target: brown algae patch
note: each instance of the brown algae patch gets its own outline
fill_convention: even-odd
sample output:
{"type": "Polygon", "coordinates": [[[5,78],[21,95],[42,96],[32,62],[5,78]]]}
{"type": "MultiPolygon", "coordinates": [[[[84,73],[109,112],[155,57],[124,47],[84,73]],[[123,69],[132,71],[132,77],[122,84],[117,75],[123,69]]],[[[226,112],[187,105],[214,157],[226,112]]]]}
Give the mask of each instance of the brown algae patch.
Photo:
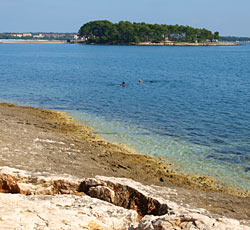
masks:
{"type": "Polygon", "coordinates": [[[134,162],[138,164],[144,164],[149,168],[157,172],[156,175],[158,175],[160,183],[165,181],[163,180],[170,180],[173,184],[182,185],[189,188],[199,188],[205,191],[218,191],[224,193],[238,196],[247,197],[250,195],[250,191],[245,191],[222,184],[219,183],[215,178],[208,176],[193,175],[191,174],[188,175],[176,170],[171,167],[172,163],[167,163],[169,159],[162,157],[155,157],[137,153],[132,149],[123,144],[111,143],[107,142],[102,138],[98,135],[91,132],[93,128],[80,124],[75,123],[73,118],[65,113],[61,112],[47,110],[50,115],[51,113],[51,118],[59,125],[61,125],[60,129],[75,135],[80,138],[86,139],[92,142],[96,142],[100,146],[107,150],[116,152],[117,151],[128,155],[133,158],[134,162]]]}

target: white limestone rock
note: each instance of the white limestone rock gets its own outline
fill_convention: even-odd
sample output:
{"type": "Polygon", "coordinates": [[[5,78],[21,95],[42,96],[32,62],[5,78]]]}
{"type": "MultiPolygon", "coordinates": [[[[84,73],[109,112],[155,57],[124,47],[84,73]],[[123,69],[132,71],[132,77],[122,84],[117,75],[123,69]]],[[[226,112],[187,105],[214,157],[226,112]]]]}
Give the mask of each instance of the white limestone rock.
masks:
{"type": "Polygon", "coordinates": [[[133,224],[137,224],[138,215],[136,211],[122,208],[103,201],[86,196],[81,197],[73,195],[40,196],[36,195],[26,196],[18,194],[0,194],[0,229],[21,229],[26,230],[45,229],[56,230],[60,229],[64,230],[83,229],[98,229],[102,230],[123,229],[128,229],[133,224]]]}
{"type": "Polygon", "coordinates": [[[241,225],[239,221],[225,218],[216,219],[211,217],[207,211],[203,209],[191,209],[169,201],[168,197],[177,191],[172,189],[154,186],[145,186],[130,179],[123,178],[105,177],[87,178],[81,179],[66,175],[49,175],[45,173],[30,173],[25,171],[3,167],[0,170],[0,193],[0,212],[0,229],[36,230],[52,230],[56,229],[67,230],[79,229],[94,230],[158,230],[173,229],[177,230],[182,229],[192,230],[196,229],[203,230],[250,230],[249,227],[241,225]]]}

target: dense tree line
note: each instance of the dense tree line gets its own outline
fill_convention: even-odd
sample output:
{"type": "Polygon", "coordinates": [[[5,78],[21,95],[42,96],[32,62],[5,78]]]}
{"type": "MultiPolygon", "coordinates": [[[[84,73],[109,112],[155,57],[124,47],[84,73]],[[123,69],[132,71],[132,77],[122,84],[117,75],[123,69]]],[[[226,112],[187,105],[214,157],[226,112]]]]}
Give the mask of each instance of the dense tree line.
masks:
{"type": "Polygon", "coordinates": [[[81,27],[79,31],[79,35],[86,38],[86,43],[111,44],[132,44],[142,42],[150,42],[157,43],[166,41],[166,39],[173,41],[187,42],[204,41],[208,40],[211,41],[215,39],[219,40],[219,33],[215,32],[214,34],[210,31],[206,29],[201,29],[190,27],[190,26],[157,24],[133,23],[126,21],[121,21],[118,23],[113,23],[109,21],[105,20],[101,20],[97,21],[92,21],[85,24],[81,27]]]}

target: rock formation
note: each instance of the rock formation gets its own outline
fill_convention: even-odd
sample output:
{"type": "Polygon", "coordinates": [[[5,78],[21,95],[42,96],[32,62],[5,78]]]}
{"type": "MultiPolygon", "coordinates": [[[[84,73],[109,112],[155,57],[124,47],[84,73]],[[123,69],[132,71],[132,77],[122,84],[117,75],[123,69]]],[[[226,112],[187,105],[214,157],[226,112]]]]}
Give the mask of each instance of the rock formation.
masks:
{"type": "Polygon", "coordinates": [[[123,207],[123,208],[136,210],[140,216],[151,215],[163,215],[169,212],[170,208],[166,205],[168,204],[161,203],[156,199],[147,196],[137,190],[136,189],[125,184],[117,183],[108,180],[108,178],[105,180],[90,179],[88,178],[81,182],[79,189],[80,192],[83,192],[92,197],[104,200],[117,206],[123,207]]]}
{"type": "Polygon", "coordinates": [[[106,230],[143,230],[188,229],[215,229],[250,230],[250,228],[241,224],[239,221],[223,218],[213,218],[206,210],[198,209],[189,209],[167,200],[168,195],[176,191],[168,188],[163,189],[156,186],[145,186],[139,183],[129,179],[123,178],[104,177],[88,178],[81,179],[66,175],[58,176],[39,173],[31,173],[24,171],[4,167],[0,169],[0,229],[47,229],[73,229],[106,230]]]}

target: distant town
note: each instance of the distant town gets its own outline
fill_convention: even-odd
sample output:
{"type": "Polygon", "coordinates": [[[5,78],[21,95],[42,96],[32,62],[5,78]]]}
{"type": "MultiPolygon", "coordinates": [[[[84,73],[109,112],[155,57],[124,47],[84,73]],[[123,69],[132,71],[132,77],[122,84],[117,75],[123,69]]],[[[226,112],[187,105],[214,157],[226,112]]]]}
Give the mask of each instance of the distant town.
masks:
{"type": "Polygon", "coordinates": [[[46,33],[38,32],[36,33],[27,32],[23,33],[0,33],[0,39],[20,39],[31,40],[29,39],[38,40],[79,40],[81,39],[78,35],[77,33],[46,33]]]}

